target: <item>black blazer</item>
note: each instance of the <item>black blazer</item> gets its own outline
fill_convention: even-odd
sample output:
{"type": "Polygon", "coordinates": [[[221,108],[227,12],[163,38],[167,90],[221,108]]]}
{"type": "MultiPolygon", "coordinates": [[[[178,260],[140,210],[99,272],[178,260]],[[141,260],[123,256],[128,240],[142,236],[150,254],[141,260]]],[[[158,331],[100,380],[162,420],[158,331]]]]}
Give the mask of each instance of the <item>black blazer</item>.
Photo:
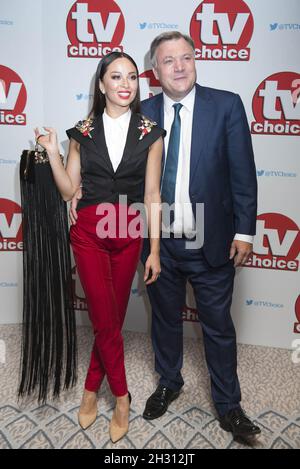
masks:
{"type": "Polygon", "coordinates": [[[92,122],[93,129],[90,133],[90,136],[84,135],[81,131],[74,127],[66,131],[69,138],[73,138],[80,143],[81,176],[82,178],[82,191],[83,195],[78,204],[78,210],[83,207],[90,205],[106,202],[114,203],[118,201],[119,195],[127,195],[128,199],[128,203],[143,202],[144,196],[144,184],[146,167],[149,147],[161,136],[165,136],[165,131],[154,123],[150,132],[141,138],[141,131],[139,128],[142,124],[143,115],[132,113],[129,126],[126,143],[121,161],[116,171],[114,171],[107,148],[105,138],[102,115],[98,115],[92,122]]]}

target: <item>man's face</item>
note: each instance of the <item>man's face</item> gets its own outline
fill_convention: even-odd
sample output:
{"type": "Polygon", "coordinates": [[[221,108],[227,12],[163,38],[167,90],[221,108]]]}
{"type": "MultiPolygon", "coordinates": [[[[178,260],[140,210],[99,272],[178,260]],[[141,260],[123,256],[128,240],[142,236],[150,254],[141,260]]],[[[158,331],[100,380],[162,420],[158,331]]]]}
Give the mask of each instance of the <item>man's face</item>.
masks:
{"type": "Polygon", "coordinates": [[[190,44],[185,39],[182,38],[178,39],[168,40],[161,43],[156,50],[156,65],[153,70],[155,76],[160,82],[163,90],[169,97],[175,101],[179,101],[187,95],[194,85],[196,80],[196,70],[195,65],[194,52],[190,44]]]}

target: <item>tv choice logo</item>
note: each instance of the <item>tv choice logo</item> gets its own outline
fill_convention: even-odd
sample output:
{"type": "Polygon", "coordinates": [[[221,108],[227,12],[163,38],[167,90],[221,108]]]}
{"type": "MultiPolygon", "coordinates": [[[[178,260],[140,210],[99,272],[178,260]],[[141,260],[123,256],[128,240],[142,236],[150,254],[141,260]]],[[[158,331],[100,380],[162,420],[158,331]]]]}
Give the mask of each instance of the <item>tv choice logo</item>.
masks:
{"type": "Polygon", "coordinates": [[[277,213],[267,213],[257,216],[256,234],[254,238],[253,252],[244,267],[249,267],[287,271],[298,271],[299,267],[299,261],[297,260],[300,250],[300,233],[299,228],[293,220],[284,215],[277,213]]]}
{"type": "Polygon", "coordinates": [[[9,282],[3,281],[5,282],[0,282],[0,288],[14,288],[18,287],[18,283],[14,282],[9,282]]]}
{"type": "Polygon", "coordinates": [[[182,317],[183,321],[188,322],[199,322],[198,313],[197,309],[186,305],[183,308],[182,313],[182,317]]]}
{"type": "Polygon", "coordinates": [[[78,93],[74,96],[76,97],[76,101],[89,101],[93,100],[94,95],[92,94],[82,93],[78,93]]]}
{"type": "Polygon", "coordinates": [[[26,105],[27,97],[26,88],[22,79],[15,71],[3,65],[0,65],[0,124],[5,125],[26,125],[26,114],[23,112],[26,105]]]}
{"type": "Polygon", "coordinates": [[[185,302],[181,312],[182,318],[183,321],[189,323],[189,322],[194,323],[198,323],[199,321],[198,311],[197,309],[195,297],[193,291],[193,290],[190,284],[188,284],[186,289],[185,302]]]}
{"type": "Polygon", "coordinates": [[[260,84],[255,92],[252,102],[252,108],[254,120],[251,124],[251,131],[253,134],[276,135],[281,135],[300,136],[300,74],[293,72],[278,72],[264,79],[260,84]]]}
{"type": "Polygon", "coordinates": [[[21,207],[15,202],[8,199],[0,198],[0,251],[23,251],[22,225],[22,212],[21,207]]]}
{"type": "Polygon", "coordinates": [[[140,87],[141,95],[142,99],[146,99],[151,97],[161,92],[161,86],[160,82],[156,78],[152,70],[153,69],[150,69],[143,72],[139,75],[140,81],[140,87]]]}
{"type": "Polygon", "coordinates": [[[0,165],[14,165],[18,164],[18,161],[16,160],[8,159],[4,158],[0,158],[0,165]]]}
{"type": "Polygon", "coordinates": [[[242,0],[211,0],[205,0],[197,6],[192,16],[190,24],[190,34],[194,41],[195,45],[195,56],[196,60],[247,61],[250,59],[250,49],[248,46],[252,36],[254,27],[254,23],[252,14],[247,4],[242,0]]]}
{"type": "Polygon", "coordinates": [[[167,30],[174,29],[178,29],[178,24],[171,24],[162,22],[158,23],[155,23],[139,22],[139,29],[143,30],[148,29],[169,29],[167,30]]]}
{"type": "Polygon", "coordinates": [[[300,31],[300,24],[298,23],[279,23],[275,22],[277,23],[270,23],[270,31],[281,31],[285,30],[292,31],[300,31]]]}
{"type": "Polygon", "coordinates": [[[74,309],[80,311],[86,311],[88,310],[87,303],[83,289],[77,272],[77,267],[78,266],[74,265],[71,270],[72,280],[72,291],[74,302],[74,309]]]}
{"type": "Polygon", "coordinates": [[[122,41],[125,29],[125,24],[124,17],[121,10],[114,0],[109,0],[86,0],[85,2],[77,1],[73,4],[68,14],[66,24],[67,32],[70,43],[67,48],[67,53],[68,57],[89,58],[101,58],[113,51],[123,51],[122,41]]]}
{"type": "Polygon", "coordinates": [[[299,333],[300,335],[300,294],[296,300],[295,305],[295,313],[297,321],[297,322],[294,323],[294,333],[299,333]]]}
{"type": "Polygon", "coordinates": [[[246,305],[249,306],[262,307],[275,308],[279,309],[284,307],[284,305],[280,303],[274,303],[270,301],[262,300],[260,300],[246,299],[246,305]]]}
{"type": "Polygon", "coordinates": [[[0,19],[0,25],[8,26],[12,26],[14,23],[13,21],[9,20],[0,19]]]}
{"type": "Polygon", "coordinates": [[[288,172],[280,170],[270,170],[258,169],[256,172],[258,177],[263,177],[261,176],[270,177],[276,177],[291,178],[295,178],[297,177],[297,173],[293,172],[288,172]]]}

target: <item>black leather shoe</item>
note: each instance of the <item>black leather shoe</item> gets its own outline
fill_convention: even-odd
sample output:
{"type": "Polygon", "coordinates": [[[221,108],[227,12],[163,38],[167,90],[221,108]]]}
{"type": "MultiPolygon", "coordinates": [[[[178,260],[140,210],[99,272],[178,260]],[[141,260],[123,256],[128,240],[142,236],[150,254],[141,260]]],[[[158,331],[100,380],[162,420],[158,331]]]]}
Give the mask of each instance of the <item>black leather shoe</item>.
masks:
{"type": "Polygon", "coordinates": [[[155,419],[161,417],[167,410],[170,403],[176,399],[179,395],[181,391],[174,391],[160,384],[156,389],[154,393],[148,398],[143,415],[143,419],[150,420],[155,419]]]}
{"type": "Polygon", "coordinates": [[[249,419],[241,408],[237,408],[230,411],[220,418],[220,424],[221,428],[228,432],[232,432],[234,437],[247,437],[259,434],[261,433],[261,429],[257,426],[249,419]]]}

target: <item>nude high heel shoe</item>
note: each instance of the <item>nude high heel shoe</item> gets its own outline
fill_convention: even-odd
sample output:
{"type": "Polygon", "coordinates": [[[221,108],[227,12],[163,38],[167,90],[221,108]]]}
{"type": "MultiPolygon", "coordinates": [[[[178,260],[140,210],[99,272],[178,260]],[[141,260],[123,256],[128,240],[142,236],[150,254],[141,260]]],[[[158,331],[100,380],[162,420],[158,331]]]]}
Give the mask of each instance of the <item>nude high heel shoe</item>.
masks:
{"type": "Polygon", "coordinates": [[[83,395],[81,405],[78,414],[78,420],[79,424],[83,430],[85,430],[92,425],[95,421],[97,417],[97,401],[96,396],[93,396],[95,393],[85,390],[83,395]]]}
{"type": "MultiPolygon", "coordinates": [[[[127,434],[129,427],[129,422],[127,422],[126,426],[122,427],[117,424],[115,413],[115,408],[114,410],[111,421],[110,422],[109,432],[112,443],[115,443],[121,439],[127,434]]],[[[131,395],[128,391],[129,405],[131,404],[132,397],[131,399],[131,395]]]]}

